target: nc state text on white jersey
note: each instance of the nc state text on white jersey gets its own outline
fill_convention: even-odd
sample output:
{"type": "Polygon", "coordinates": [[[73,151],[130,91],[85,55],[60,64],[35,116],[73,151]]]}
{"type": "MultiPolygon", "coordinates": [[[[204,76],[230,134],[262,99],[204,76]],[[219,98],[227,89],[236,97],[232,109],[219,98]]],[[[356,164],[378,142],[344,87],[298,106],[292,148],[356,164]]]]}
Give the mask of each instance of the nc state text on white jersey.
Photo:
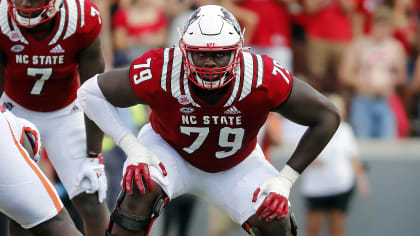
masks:
{"type": "Polygon", "coordinates": [[[16,64],[24,64],[43,65],[51,65],[64,64],[64,55],[46,55],[48,56],[40,55],[31,55],[33,56],[27,55],[17,54],[16,57],[16,64]]]}
{"type": "Polygon", "coordinates": [[[241,125],[242,120],[241,116],[203,116],[201,121],[197,120],[197,116],[193,115],[182,115],[182,124],[185,125],[193,125],[197,124],[204,125],[208,125],[212,124],[217,125],[241,125]]]}

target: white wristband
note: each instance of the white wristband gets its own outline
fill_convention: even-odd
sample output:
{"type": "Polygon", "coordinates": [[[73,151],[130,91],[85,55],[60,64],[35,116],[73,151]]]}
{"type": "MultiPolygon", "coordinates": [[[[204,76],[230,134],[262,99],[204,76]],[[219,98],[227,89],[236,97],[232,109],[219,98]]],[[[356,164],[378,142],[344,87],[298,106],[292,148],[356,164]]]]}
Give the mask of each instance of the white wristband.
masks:
{"type": "Polygon", "coordinates": [[[137,139],[131,132],[123,137],[119,143],[119,145],[127,155],[127,159],[124,164],[124,168],[130,165],[136,165],[139,163],[145,163],[149,165],[158,166],[160,162],[160,161],[153,152],[137,140],[137,139]]]}
{"type": "Polygon", "coordinates": [[[138,142],[137,138],[131,133],[129,133],[126,135],[120,140],[119,145],[126,154],[128,158],[129,157],[136,156],[136,154],[146,153],[148,150],[142,144],[138,142]]]}
{"type": "Polygon", "coordinates": [[[300,174],[288,165],[285,165],[283,169],[280,172],[279,178],[280,177],[286,179],[289,181],[291,186],[293,185],[300,175],[300,174]]]}

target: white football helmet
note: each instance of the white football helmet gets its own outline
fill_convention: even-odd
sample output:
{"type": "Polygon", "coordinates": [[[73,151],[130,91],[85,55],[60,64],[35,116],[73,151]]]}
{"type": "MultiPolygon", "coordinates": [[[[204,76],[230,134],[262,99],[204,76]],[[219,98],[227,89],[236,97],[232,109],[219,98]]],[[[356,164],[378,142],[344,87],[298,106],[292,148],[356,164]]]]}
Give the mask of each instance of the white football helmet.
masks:
{"type": "Polygon", "coordinates": [[[224,86],[235,78],[238,69],[240,52],[243,46],[243,34],[237,21],[233,15],[223,7],[215,5],[209,5],[201,7],[194,11],[187,21],[185,25],[179,42],[179,46],[183,54],[183,59],[185,71],[188,77],[193,83],[202,88],[209,89],[216,89],[224,86]],[[230,61],[227,66],[215,68],[204,68],[194,65],[191,56],[191,51],[204,51],[208,52],[221,51],[231,51],[230,61]],[[209,75],[210,79],[205,80],[203,75],[209,75]]]}
{"type": "Polygon", "coordinates": [[[15,5],[17,0],[7,0],[9,4],[9,13],[14,21],[21,26],[30,28],[45,22],[53,18],[63,4],[63,0],[38,0],[41,2],[41,6],[36,8],[26,8],[15,5]]]}

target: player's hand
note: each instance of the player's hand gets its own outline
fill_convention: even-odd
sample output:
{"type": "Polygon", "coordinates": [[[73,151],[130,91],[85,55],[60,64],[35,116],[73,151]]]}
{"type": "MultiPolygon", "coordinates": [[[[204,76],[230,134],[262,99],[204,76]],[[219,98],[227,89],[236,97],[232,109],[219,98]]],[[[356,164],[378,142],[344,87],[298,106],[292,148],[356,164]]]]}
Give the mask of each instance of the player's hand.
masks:
{"type": "Polygon", "coordinates": [[[161,169],[164,176],[168,175],[167,174],[166,170],[160,160],[157,165],[154,161],[151,163],[141,162],[136,164],[132,164],[128,165],[126,160],[124,164],[124,173],[122,185],[122,189],[130,194],[134,193],[133,192],[133,188],[132,184],[133,182],[133,178],[136,185],[140,193],[144,194],[146,191],[145,184],[150,191],[154,191],[154,186],[153,181],[150,175],[149,167],[150,165],[157,166],[161,169]],[[143,182],[144,179],[145,185],[143,182]]]}
{"type": "Polygon", "coordinates": [[[131,135],[127,135],[121,140],[120,145],[127,155],[127,159],[124,163],[123,169],[122,190],[131,194],[133,193],[133,179],[140,193],[142,194],[146,193],[145,184],[150,191],[154,191],[154,186],[153,181],[150,175],[149,166],[154,166],[160,168],[164,176],[168,176],[166,170],[164,166],[157,156],[138,141],[135,137],[131,135]]]}
{"type": "Polygon", "coordinates": [[[83,165],[80,173],[77,180],[84,189],[86,193],[91,194],[98,192],[98,202],[101,203],[105,200],[106,196],[107,188],[107,183],[102,156],[94,158],[86,158],[86,159],[83,165]]]}
{"type": "Polygon", "coordinates": [[[257,216],[262,220],[269,222],[276,218],[280,219],[281,217],[285,216],[289,213],[288,198],[290,190],[285,186],[283,187],[278,178],[274,178],[265,181],[258,187],[254,193],[252,202],[256,202],[260,194],[266,196],[263,202],[256,212],[257,216]]]}
{"type": "Polygon", "coordinates": [[[258,197],[265,195],[265,199],[257,211],[256,214],[260,219],[269,222],[275,219],[275,218],[279,219],[289,214],[289,209],[288,198],[293,184],[300,174],[293,170],[290,166],[286,165],[284,169],[281,171],[279,176],[269,179],[265,180],[254,192],[252,201],[255,202],[257,201],[258,197]]]}
{"type": "Polygon", "coordinates": [[[154,191],[154,186],[153,181],[150,175],[149,166],[153,166],[158,167],[161,169],[164,176],[168,176],[166,170],[164,166],[157,156],[151,151],[138,141],[136,137],[130,133],[123,137],[119,143],[120,147],[122,148],[127,155],[127,159],[124,163],[123,169],[122,190],[131,194],[133,193],[133,179],[140,193],[142,194],[146,193],[145,184],[150,191],[154,191]]]}

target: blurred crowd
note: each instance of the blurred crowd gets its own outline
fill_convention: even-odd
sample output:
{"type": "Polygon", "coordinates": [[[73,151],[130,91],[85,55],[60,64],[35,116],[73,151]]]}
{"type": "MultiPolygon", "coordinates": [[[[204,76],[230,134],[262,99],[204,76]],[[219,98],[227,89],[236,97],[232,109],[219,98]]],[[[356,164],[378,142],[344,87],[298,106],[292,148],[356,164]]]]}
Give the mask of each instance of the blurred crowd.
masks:
{"type": "Polygon", "coordinates": [[[95,1],[101,11],[104,25],[102,32],[103,46],[106,57],[108,69],[129,65],[131,61],[148,50],[154,48],[178,46],[179,30],[181,30],[186,19],[193,10],[202,5],[209,4],[217,4],[222,5],[232,12],[245,30],[245,45],[251,48],[252,52],[269,55],[297,77],[306,81],[323,93],[332,93],[341,95],[346,101],[348,109],[348,120],[358,138],[377,138],[396,139],[420,135],[420,60],[418,56],[420,46],[418,24],[420,17],[420,2],[413,0],[114,0],[102,1],[95,1]]]}

